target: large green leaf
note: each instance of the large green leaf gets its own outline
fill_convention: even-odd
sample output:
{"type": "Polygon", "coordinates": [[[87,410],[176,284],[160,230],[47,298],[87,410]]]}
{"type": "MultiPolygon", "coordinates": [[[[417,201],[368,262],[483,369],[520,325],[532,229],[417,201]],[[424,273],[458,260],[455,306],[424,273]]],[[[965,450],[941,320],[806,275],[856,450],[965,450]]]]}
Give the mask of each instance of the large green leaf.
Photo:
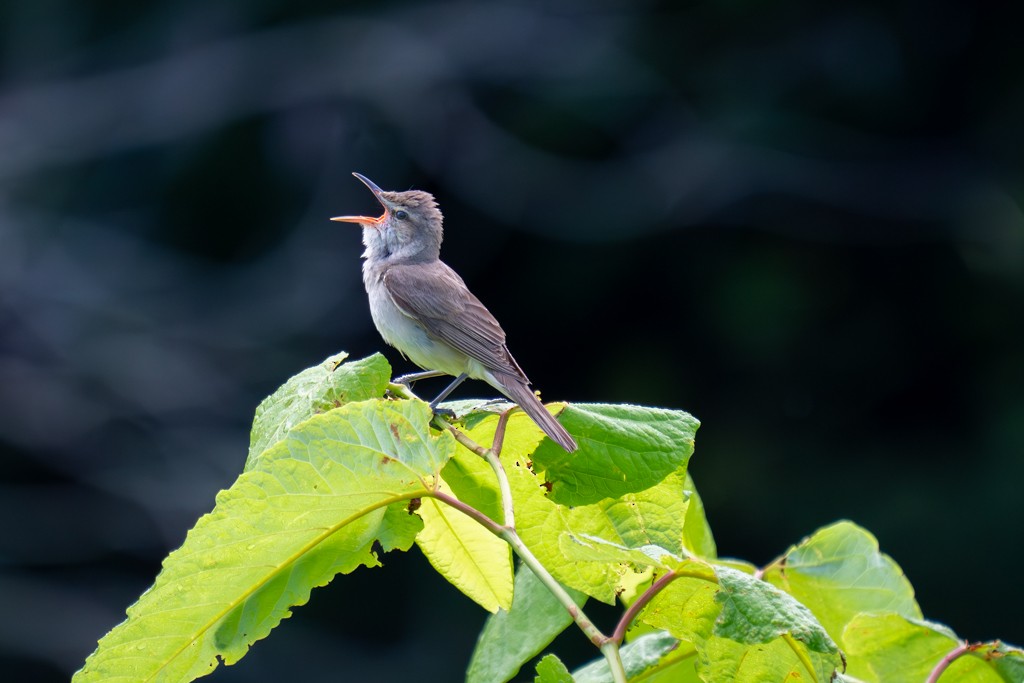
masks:
{"type": "MultiPolygon", "coordinates": [[[[467,672],[466,683],[503,683],[513,678],[524,664],[538,654],[560,633],[572,623],[572,618],[566,609],[525,565],[520,565],[515,577],[513,602],[510,611],[500,610],[488,619],[477,642],[467,672]]],[[[586,596],[571,589],[566,589],[580,608],[586,603],[586,596]]]]}
{"type": "Polygon", "coordinates": [[[98,681],[187,681],[212,672],[221,660],[229,665],[242,657],[253,642],[264,637],[297,605],[305,604],[312,588],[327,584],[336,574],[379,563],[370,546],[378,539],[387,547],[408,547],[420,525],[402,517],[401,506],[427,493],[456,445],[449,434],[432,435],[429,428],[430,410],[423,402],[371,400],[347,405],[312,418],[292,429],[285,438],[267,451],[230,488],[218,494],[215,510],[201,518],[189,533],[182,547],[170,554],[153,586],[128,610],[128,619],[106,635],[75,677],[75,682],[98,681]]]}
{"type": "Polygon", "coordinates": [[[821,529],[789,550],[765,570],[764,579],[791,594],[810,609],[836,642],[845,649],[842,637],[843,629],[856,614],[863,612],[894,612],[912,619],[923,616],[914,598],[913,589],[900,568],[889,556],[881,553],[876,539],[867,531],[848,521],[842,521],[821,529]]]}
{"type": "Polygon", "coordinates": [[[651,488],[672,473],[682,471],[693,451],[695,433],[699,425],[697,420],[685,412],[628,405],[570,404],[560,413],[559,420],[580,444],[580,450],[569,454],[548,439],[541,443],[532,456],[536,471],[543,471],[546,481],[550,484],[552,501],[566,505],[585,505],[651,488]]]}
{"type": "Polygon", "coordinates": [[[265,450],[284,437],[290,429],[316,414],[331,410],[347,403],[382,397],[392,372],[390,366],[382,355],[376,354],[357,361],[345,362],[348,354],[343,352],[327,358],[323,363],[307,369],[292,377],[257,407],[250,437],[250,445],[245,470],[252,469],[256,460],[265,450]]]}
{"type": "MultiPolygon", "coordinates": [[[[850,675],[870,683],[919,683],[926,680],[942,659],[963,644],[950,629],[942,625],[893,613],[880,614],[862,614],[852,619],[844,632],[850,675]]],[[[1024,678],[1024,650],[996,642],[971,645],[965,654],[953,660],[940,678],[941,682],[968,681],[975,683],[1020,683],[1024,678]]]]}

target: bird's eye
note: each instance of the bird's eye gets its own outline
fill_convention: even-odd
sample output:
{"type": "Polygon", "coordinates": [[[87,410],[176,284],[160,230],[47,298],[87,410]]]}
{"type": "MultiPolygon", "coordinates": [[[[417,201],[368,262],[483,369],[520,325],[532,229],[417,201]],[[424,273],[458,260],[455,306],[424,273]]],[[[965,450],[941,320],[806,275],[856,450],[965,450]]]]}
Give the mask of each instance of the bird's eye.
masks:
{"type": "Polygon", "coordinates": [[[396,219],[401,220],[406,220],[408,217],[408,213],[403,210],[397,210],[394,215],[396,219]]]}

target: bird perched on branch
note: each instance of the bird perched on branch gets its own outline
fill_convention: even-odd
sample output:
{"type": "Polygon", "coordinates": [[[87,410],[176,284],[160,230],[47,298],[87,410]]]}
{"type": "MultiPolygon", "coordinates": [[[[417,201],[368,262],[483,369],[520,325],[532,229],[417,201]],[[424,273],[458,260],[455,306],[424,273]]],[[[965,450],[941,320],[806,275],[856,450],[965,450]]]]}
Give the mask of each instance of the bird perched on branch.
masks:
{"type": "Polygon", "coordinates": [[[469,290],[460,276],[438,258],[443,237],[442,216],[432,195],[422,191],[391,192],[382,190],[365,176],[354,173],[374,194],[385,210],[380,217],[340,216],[330,220],[359,224],[363,229],[364,255],[363,278],[374,323],[384,340],[425,371],[399,379],[408,382],[435,376],[450,375],[456,378],[430,405],[434,408],[467,378],[483,380],[514,402],[554,441],[569,453],[577,449],[575,440],[544,407],[529,386],[530,382],[507,348],[504,331],[488,310],[469,290]]]}

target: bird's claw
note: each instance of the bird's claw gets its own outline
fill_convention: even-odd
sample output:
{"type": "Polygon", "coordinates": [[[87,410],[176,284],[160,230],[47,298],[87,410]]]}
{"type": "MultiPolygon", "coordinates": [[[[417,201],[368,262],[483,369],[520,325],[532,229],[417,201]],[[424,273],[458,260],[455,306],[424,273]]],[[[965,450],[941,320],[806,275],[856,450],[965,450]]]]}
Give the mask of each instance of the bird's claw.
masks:
{"type": "Polygon", "coordinates": [[[431,406],[434,416],[444,417],[450,419],[456,419],[457,417],[456,413],[452,410],[447,408],[443,408],[435,406],[431,406]]]}

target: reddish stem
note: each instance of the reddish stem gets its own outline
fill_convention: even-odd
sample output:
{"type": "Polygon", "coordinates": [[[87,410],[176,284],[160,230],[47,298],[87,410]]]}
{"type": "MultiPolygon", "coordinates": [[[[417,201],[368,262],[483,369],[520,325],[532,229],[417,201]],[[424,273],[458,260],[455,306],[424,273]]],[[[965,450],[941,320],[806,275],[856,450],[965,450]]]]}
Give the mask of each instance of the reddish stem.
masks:
{"type": "Polygon", "coordinates": [[[610,639],[621,644],[625,635],[626,630],[642,609],[662,590],[672,581],[681,576],[674,571],[670,570],[655,581],[624,613],[610,639]]]}
{"type": "Polygon", "coordinates": [[[486,528],[494,534],[500,537],[506,532],[506,528],[496,522],[480,511],[450,495],[440,491],[430,491],[429,496],[442,501],[470,517],[486,528]]]}
{"type": "Polygon", "coordinates": [[[957,659],[972,650],[972,646],[966,642],[963,642],[944,656],[934,668],[926,680],[926,683],[936,683],[944,671],[957,659]]]}

